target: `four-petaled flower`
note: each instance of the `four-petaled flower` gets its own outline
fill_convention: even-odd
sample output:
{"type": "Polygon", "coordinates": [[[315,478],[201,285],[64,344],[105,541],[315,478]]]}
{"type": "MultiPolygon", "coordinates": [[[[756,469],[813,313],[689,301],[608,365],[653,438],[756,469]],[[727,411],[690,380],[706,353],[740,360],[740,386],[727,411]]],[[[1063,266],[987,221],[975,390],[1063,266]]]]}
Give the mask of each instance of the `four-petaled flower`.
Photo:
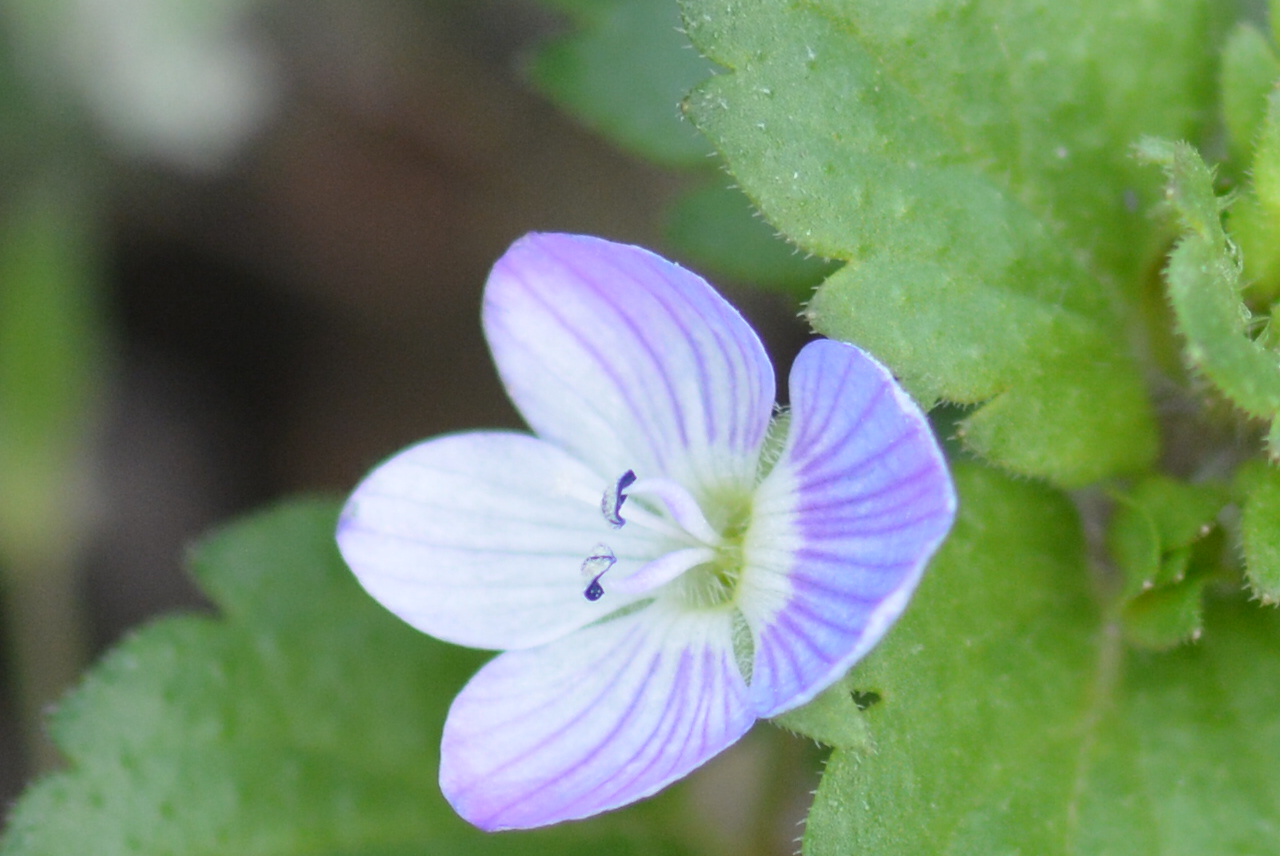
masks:
{"type": "Polygon", "coordinates": [[[775,379],[762,345],[744,319],[700,277],[643,249],[583,236],[533,233],[516,242],[495,265],[485,290],[482,321],[500,376],[534,433],[478,432],[439,437],[409,448],[374,470],[353,494],[340,521],[338,545],[363,586],[388,609],[427,634],[465,646],[504,650],[471,680],[452,704],[443,734],[440,780],[444,794],[463,817],[485,830],[533,827],[613,809],[654,793],[737,741],[754,723],[804,704],[839,678],[876,643],[902,610],[954,517],[955,497],[945,461],[922,414],[883,367],[856,347],[824,339],[806,345],[790,374],[790,410],[774,414],[775,379]]]}

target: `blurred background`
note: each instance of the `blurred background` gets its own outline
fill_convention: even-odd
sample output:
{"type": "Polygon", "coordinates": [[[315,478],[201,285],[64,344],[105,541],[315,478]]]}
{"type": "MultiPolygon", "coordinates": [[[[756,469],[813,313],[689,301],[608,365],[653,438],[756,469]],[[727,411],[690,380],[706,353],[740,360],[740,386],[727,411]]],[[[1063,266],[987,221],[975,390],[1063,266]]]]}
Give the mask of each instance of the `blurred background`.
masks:
{"type": "MultiPolygon", "coordinates": [[[[4,580],[0,671],[0,799],[10,804],[28,776],[57,762],[39,732],[40,713],[93,657],[148,617],[173,609],[208,608],[181,568],[185,545],[219,521],[289,493],[346,491],[375,462],[414,440],[449,430],[520,424],[496,379],[479,331],[479,301],[487,269],[513,239],[529,230],[579,230],[663,250],[662,223],[676,196],[696,180],[620,153],[540,97],[526,74],[531,50],[568,29],[566,18],[529,0],[6,0],[0,7],[0,560],[4,580]]],[[[783,370],[805,337],[793,301],[718,282],[756,324],[783,370]]]]}

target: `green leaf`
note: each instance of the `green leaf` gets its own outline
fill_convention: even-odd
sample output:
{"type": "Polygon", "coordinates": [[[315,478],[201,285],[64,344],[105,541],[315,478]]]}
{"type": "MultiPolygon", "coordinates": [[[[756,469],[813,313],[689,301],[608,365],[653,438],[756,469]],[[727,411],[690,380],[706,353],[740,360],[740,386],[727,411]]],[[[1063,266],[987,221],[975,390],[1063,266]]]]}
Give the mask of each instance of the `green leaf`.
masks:
{"type": "Polygon", "coordinates": [[[968,420],[967,440],[977,451],[1014,470],[1073,485],[1148,464],[1155,453],[1155,434],[1141,376],[1127,345],[1127,294],[1159,247],[1159,236],[1140,210],[1158,188],[1126,158],[1126,145],[1156,127],[1186,134],[1202,119],[1210,95],[1206,13],[1200,0],[1153,6],[1133,0],[1066,4],[1053,2],[852,2],[775,3],[770,0],[685,0],[689,37],[731,73],[713,78],[693,92],[686,108],[723,154],[736,179],[774,225],[800,246],[819,255],[851,262],[820,289],[808,314],[818,331],[867,346],[901,375],[919,397],[985,405],[968,420]]]}
{"type": "Polygon", "coordinates": [[[807,255],[780,238],[772,227],[759,217],[750,201],[740,191],[720,186],[711,186],[684,194],[673,209],[668,222],[667,235],[673,247],[709,275],[780,291],[801,298],[807,298],[818,284],[838,266],[834,263],[807,255]]]}
{"type": "Polygon", "coordinates": [[[859,713],[879,701],[878,695],[855,690],[847,677],[829,688],[807,704],[773,719],[773,723],[788,730],[811,738],[829,746],[844,749],[865,749],[869,747],[869,735],[865,720],[859,713]]]}
{"type": "Polygon", "coordinates": [[[1242,520],[1242,536],[1247,577],[1254,592],[1265,603],[1273,604],[1280,601],[1280,472],[1273,468],[1268,468],[1258,475],[1244,501],[1242,520]]]}
{"type": "MultiPolygon", "coordinates": [[[[1178,328],[1186,340],[1186,357],[1191,366],[1202,373],[1228,399],[1251,416],[1271,421],[1280,413],[1280,357],[1249,337],[1251,314],[1241,298],[1241,267],[1238,253],[1222,228],[1220,213],[1223,204],[1213,193],[1213,174],[1190,145],[1144,139],[1137,152],[1142,160],[1162,166],[1169,178],[1168,198],[1180,221],[1184,235],[1172,253],[1165,274],[1178,328]]],[[[1258,175],[1259,188],[1264,180],[1258,175]]]]}
{"type": "Polygon", "coordinates": [[[1253,142],[1252,183],[1242,191],[1228,212],[1231,233],[1240,246],[1244,268],[1244,281],[1253,299],[1264,303],[1275,299],[1280,292],[1280,93],[1273,89],[1260,102],[1259,128],[1253,142]]]}
{"type": "Polygon", "coordinates": [[[327,501],[286,505],[225,530],[200,545],[193,562],[201,583],[222,609],[223,617],[172,617],[144,629],[112,652],[59,708],[53,722],[54,735],[71,767],[34,784],[18,803],[0,847],[3,856],[245,855],[250,856],[386,856],[423,853],[478,854],[608,853],[644,854],[670,852],[653,831],[653,804],[597,821],[537,833],[491,836],[473,829],[454,815],[437,788],[438,745],[443,717],[454,694],[478,664],[479,654],[446,647],[402,624],[364,594],[341,562],[332,538],[338,509],[327,501]]]}
{"type": "Polygon", "coordinates": [[[678,105],[689,89],[714,69],[690,44],[683,34],[676,3],[650,0],[547,0],[571,16],[576,29],[544,45],[534,57],[529,70],[535,84],[558,105],[625,150],[668,166],[703,168],[707,165],[711,147],[681,115],[678,105]]]}
{"type": "Polygon", "coordinates": [[[1221,71],[1221,88],[1224,119],[1229,133],[1233,156],[1245,164],[1250,160],[1266,108],[1267,96],[1280,76],[1280,62],[1265,35],[1256,27],[1248,23],[1240,23],[1231,33],[1225,45],[1221,71]]]}
{"type": "Polygon", "coordinates": [[[1116,493],[1117,506],[1108,530],[1108,543],[1112,557],[1123,573],[1125,580],[1125,597],[1134,597],[1154,587],[1182,581],[1192,557],[1191,547],[1214,529],[1218,515],[1232,498],[1227,485],[1212,482],[1192,484],[1161,475],[1152,475],[1140,481],[1127,493],[1116,493]]]}
{"type": "Polygon", "coordinates": [[[1186,569],[1184,564],[1177,571],[1167,574],[1171,579],[1169,583],[1142,593],[1126,604],[1121,616],[1126,640],[1138,647],[1158,651],[1200,638],[1203,627],[1203,612],[1202,597],[1207,580],[1202,577],[1185,578],[1186,569]]]}
{"type": "Polygon", "coordinates": [[[1082,532],[1072,503],[1059,493],[970,465],[956,467],[961,516],[907,612],[884,641],[849,677],[850,683],[878,694],[882,700],[861,713],[869,733],[869,749],[833,752],[806,828],[805,853],[814,856],[953,854],[1125,854],[1129,856],[1272,853],[1280,849],[1280,770],[1274,762],[1280,743],[1280,657],[1280,621],[1276,614],[1235,601],[1210,601],[1206,633],[1198,643],[1158,655],[1128,649],[1093,597],[1082,532]]]}

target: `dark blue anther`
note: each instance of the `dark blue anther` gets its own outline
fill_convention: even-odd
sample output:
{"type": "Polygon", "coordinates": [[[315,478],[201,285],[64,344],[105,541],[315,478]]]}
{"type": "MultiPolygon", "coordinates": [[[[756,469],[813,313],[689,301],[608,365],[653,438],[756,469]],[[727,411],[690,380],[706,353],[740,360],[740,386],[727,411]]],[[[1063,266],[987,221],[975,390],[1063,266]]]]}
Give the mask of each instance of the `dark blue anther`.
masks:
{"type": "Polygon", "coordinates": [[[616,556],[608,546],[603,544],[597,544],[592,553],[584,561],[581,569],[584,576],[591,577],[590,583],[584,593],[586,599],[593,602],[602,598],[604,591],[599,580],[616,562],[616,556]]]}
{"type": "Polygon", "coordinates": [[[627,470],[619,479],[614,487],[605,491],[601,501],[601,508],[603,515],[613,528],[621,528],[626,521],[619,513],[626,498],[623,491],[637,480],[633,470],[627,470]]]}

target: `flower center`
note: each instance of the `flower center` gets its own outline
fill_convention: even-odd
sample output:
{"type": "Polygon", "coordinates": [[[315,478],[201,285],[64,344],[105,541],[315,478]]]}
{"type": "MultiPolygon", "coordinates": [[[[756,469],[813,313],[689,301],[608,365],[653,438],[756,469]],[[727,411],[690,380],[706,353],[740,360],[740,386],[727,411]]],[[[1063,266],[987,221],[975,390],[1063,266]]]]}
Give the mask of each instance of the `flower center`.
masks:
{"type": "MultiPolygon", "coordinates": [[[[638,479],[630,469],[602,496],[601,509],[606,521],[616,529],[629,523],[658,531],[683,545],[642,566],[630,575],[610,582],[610,588],[625,594],[644,594],[679,579],[679,594],[690,607],[709,608],[732,602],[744,565],[743,542],[750,520],[750,492],[724,491],[709,498],[707,505],[716,512],[713,525],[696,499],[681,485],[666,478],[638,479]],[[625,500],[630,497],[639,501],[628,506],[626,519],[620,514],[625,500]]],[[[617,558],[607,545],[598,544],[582,565],[583,577],[590,580],[583,594],[589,600],[597,600],[605,594],[601,578],[614,567],[617,558]]]]}

